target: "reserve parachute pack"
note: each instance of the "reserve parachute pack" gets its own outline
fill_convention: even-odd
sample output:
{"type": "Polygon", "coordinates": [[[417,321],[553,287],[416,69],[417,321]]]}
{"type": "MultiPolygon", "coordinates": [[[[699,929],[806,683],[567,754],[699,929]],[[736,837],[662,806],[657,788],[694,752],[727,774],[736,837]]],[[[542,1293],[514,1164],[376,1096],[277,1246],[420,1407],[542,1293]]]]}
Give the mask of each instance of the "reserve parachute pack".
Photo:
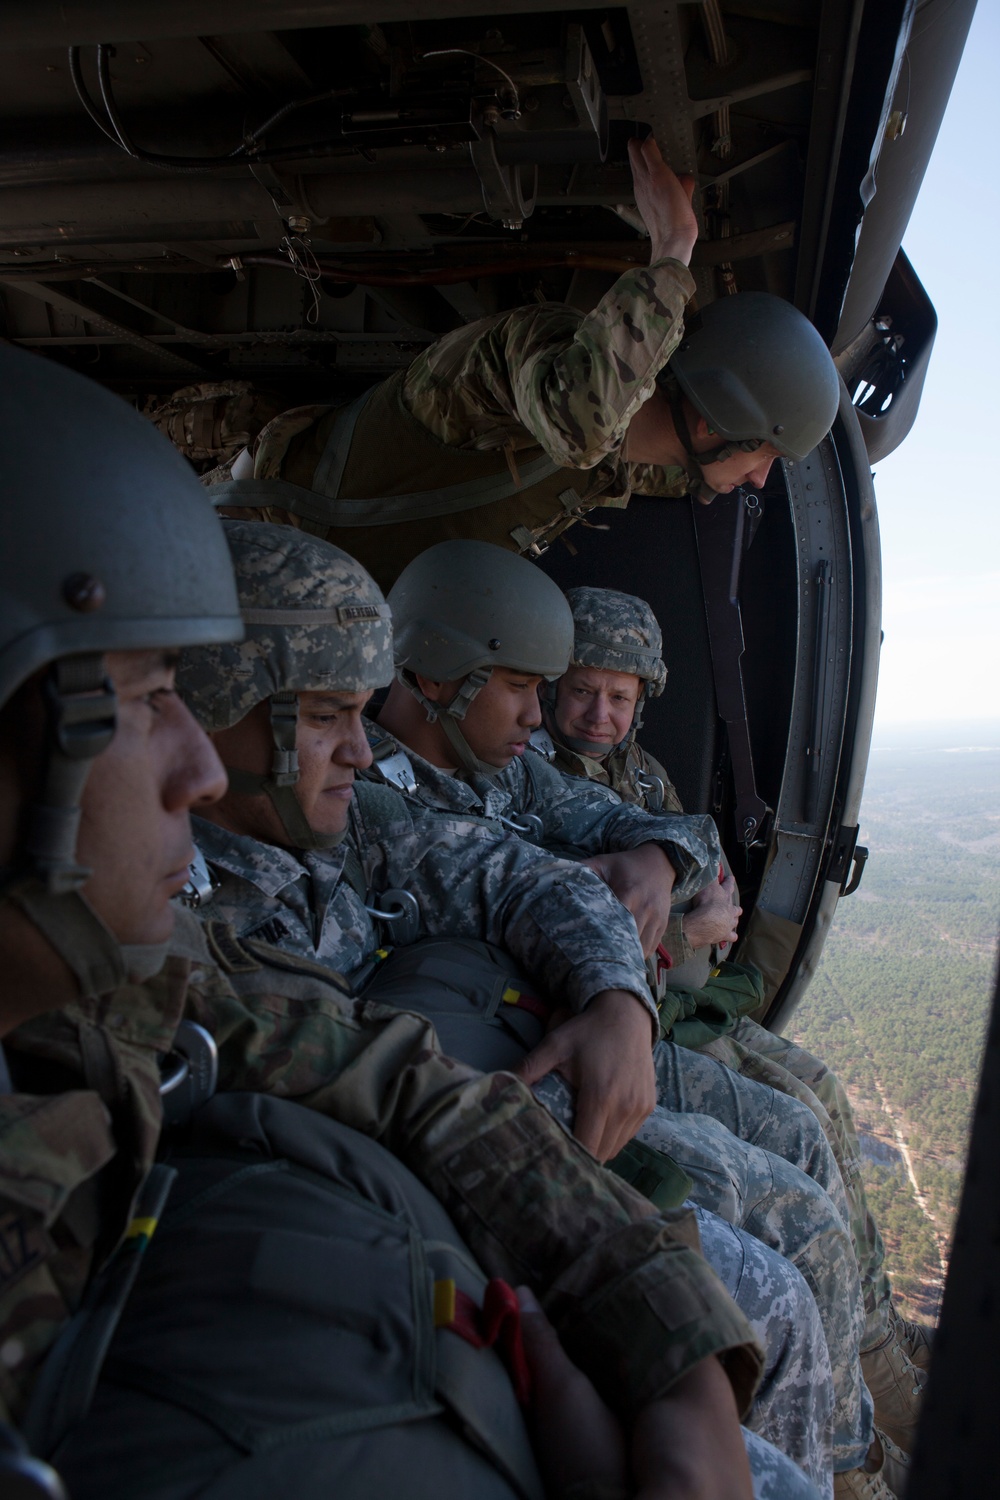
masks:
{"type": "Polygon", "coordinates": [[[195,1493],[231,1500],[269,1500],[278,1492],[313,1500],[341,1494],[383,1495],[403,1490],[411,1500],[438,1500],[446,1493],[475,1494],[485,1500],[542,1500],[543,1492],[518,1402],[527,1380],[514,1293],[503,1282],[487,1281],[441,1206],[404,1166],[374,1141],[299,1105],[261,1094],[218,1094],[167,1147],[177,1180],[114,1340],[89,1415],[51,1455],[75,1500],[177,1500],[195,1493]]]}
{"type": "Polygon", "coordinates": [[[622,507],[627,499],[605,496],[592,471],[563,468],[536,446],[514,452],[510,447],[481,452],[448,447],[406,410],[402,395],[405,374],[402,370],[347,405],[338,408],[306,407],[281,414],[261,434],[261,445],[283,432],[288,440],[279,478],[240,478],[209,484],[212,503],[224,513],[293,525],[340,546],[362,562],[383,589],[389,588],[407,563],[441,539],[459,536],[488,542],[534,557],[541,556],[564,529],[599,505],[622,507]]]}

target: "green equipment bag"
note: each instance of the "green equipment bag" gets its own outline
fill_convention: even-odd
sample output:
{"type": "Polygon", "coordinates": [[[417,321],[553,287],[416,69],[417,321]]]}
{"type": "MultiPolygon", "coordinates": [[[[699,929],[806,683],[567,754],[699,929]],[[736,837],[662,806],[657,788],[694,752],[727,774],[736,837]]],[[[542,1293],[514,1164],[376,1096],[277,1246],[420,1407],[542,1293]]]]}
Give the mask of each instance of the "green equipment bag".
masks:
{"type": "Polygon", "coordinates": [[[764,1002],[764,981],[760,971],[754,966],[722,961],[712,970],[704,987],[694,991],[672,990],[667,992],[660,1010],[660,1028],[662,1037],[685,1047],[697,1048],[731,1032],[740,1018],[758,1009],[764,1002]]]}

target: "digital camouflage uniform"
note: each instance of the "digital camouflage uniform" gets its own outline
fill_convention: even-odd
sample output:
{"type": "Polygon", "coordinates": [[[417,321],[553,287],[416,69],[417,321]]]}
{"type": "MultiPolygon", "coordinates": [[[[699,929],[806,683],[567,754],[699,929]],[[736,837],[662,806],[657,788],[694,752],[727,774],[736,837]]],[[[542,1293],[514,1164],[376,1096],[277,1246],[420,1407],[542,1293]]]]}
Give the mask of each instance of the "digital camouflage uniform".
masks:
{"type": "MultiPolygon", "coordinates": [[[[363,894],[387,896],[401,889],[418,902],[419,922],[410,936],[470,937],[507,948],[522,968],[544,980],[544,992],[577,1009],[601,989],[625,989],[651,1005],[633,921],[596,877],[501,832],[489,819],[425,812],[386,786],[359,785],[344,847],[305,848],[289,835],[287,850],[233,835],[217,825],[196,819],[197,841],[219,883],[210,911],[245,935],[255,935],[345,971],[361,983],[379,944],[363,894]]],[[[270,698],[273,724],[276,699],[315,687],[357,689],[378,680],[351,651],[358,603],[343,608],[338,575],[357,564],[328,547],[277,527],[228,523],[249,637],[243,646],[193,653],[181,665],[178,685],[210,729],[239,722],[253,706],[270,698]],[[348,619],[334,630],[328,615],[335,608],[348,619]]],[[[695,827],[684,834],[672,824],[680,855],[699,841],[695,827]]],[[[393,1003],[425,1008],[404,985],[393,1003]]],[[[681,872],[681,883],[696,888],[708,874],[703,864],[696,879],[681,872]]],[[[373,624],[370,645],[381,651],[379,628],[373,624]]],[[[369,588],[367,607],[377,619],[376,596],[369,588]]],[[[441,1005],[434,1006],[433,1018],[442,1023],[441,1005]]]]}
{"type": "MultiPolygon", "coordinates": [[[[863,1315],[856,1267],[841,1215],[826,1196],[821,1179],[842,1196],[837,1170],[821,1133],[804,1109],[792,1119],[773,1089],[748,1084],[730,1089],[729,1110],[747,1134],[740,1140],[699,1109],[707,1073],[716,1094],[715,1072],[733,1077],[715,1063],[684,1053],[694,1077],[684,1081],[662,1058],[657,1070],[661,1088],[677,1101],[679,1113],[658,1109],[640,1132],[640,1139],[671,1156],[694,1179],[693,1200],[790,1259],[805,1278],[819,1309],[835,1375],[834,1466],[851,1467],[869,1444],[870,1410],[857,1364],[857,1342],[863,1315]],[[791,1159],[771,1152],[773,1138],[791,1159]]],[[[545,902],[523,889],[524,917],[504,923],[509,908],[503,864],[494,856],[496,908],[483,860],[495,834],[482,823],[442,814],[427,814],[408,835],[405,820],[366,825],[365,803],[388,790],[358,783],[352,833],[369,882],[377,890],[404,886],[418,896],[424,932],[481,937],[508,949],[528,976],[543,976],[545,991],[555,993],[563,974],[575,978],[564,943],[571,939],[577,966],[591,954],[591,993],[611,986],[637,991],[637,975],[621,973],[621,961],[612,959],[604,979],[600,917],[593,940],[580,942],[585,930],[577,909],[572,924],[558,915],[553,932],[562,933],[550,955],[544,934],[545,902]]],[[[220,882],[206,913],[233,926],[238,935],[258,937],[347,974],[364,974],[365,961],[379,950],[381,935],[343,872],[347,849],[293,854],[194,818],[196,843],[220,882]]],[[[539,1096],[568,1125],[572,1125],[572,1099],[554,1075],[539,1087],[539,1096]]],[[[589,871],[576,871],[557,891],[589,887],[589,871]]],[[[502,840],[500,848],[519,847],[529,856],[541,853],[518,840],[502,840]]],[[[629,944],[637,947],[632,919],[618,906],[630,926],[629,944]]],[[[625,951],[610,942],[604,952],[625,951]]],[[[566,998],[580,1004],[571,987],[566,998]]]]}
{"type": "MultiPolygon", "coordinates": [[[[837,1167],[813,1121],[800,1109],[790,1109],[775,1089],[734,1087],[728,1071],[668,1042],[656,1048],[659,1108],[640,1130],[638,1139],[668,1155],[692,1176],[692,1201],[750,1232],[798,1266],[816,1297],[830,1345],[838,1403],[834,1445],[836,1467],[850,1467],[867,1447],[870,1410],[859,1374],[857,1351],[863,1317],[856,1267],[843,1226],[847,1211],[837,1167]]],[[[594,798],[576,794],[573,783],[533,753],[516,759],[496,778],[467,773],[451,776],[405,747],[375,723],[368,730],[374,761],[364,778],[381,778],[381,767],[415,789],[406,796],[412,804],[463,814],[502,817],[523,828],[528,816],[540,820],[530,836],[587,855],[606,848],[618,824],[606,816],[611,797],[602,790],[594,798]],[[402,750],[409,771],[399,770],[402,750]]],[[[548,1079],[536,1091],[566,1123],[572,1123],[571,1106],[558,1080],[548,1079]]],[[[238,925],[244,931],[255,900],[248,891],[238,925]]],[[[222,842],[211,834],[206,856],[212,861],[222,842]]],[[[629,836],[640,842],[642,823],[628,826],[629,836]]],[[[235,852],[231,845],[221,857],[231,871],[235,852]]],[[[332,952],[312,953],[337,966],[332,952]]]]}
{"type": "MultiPolygon", "coordinates": [[[[877,1344],[888,1332],[888,1312],[891,1290],[884,1264],[884,1245],[868,1206],[863,1180],[861,1150],[851,1105],[839,1080],[819,1058],[747,1017],[741,1017],[730,1034],[716,1039],[699,1050],[745,1077],[777,1089],[809,1106],[820,1122],[837,1160],[847,1197],[851,1231],[857,1255],[865,1303],[864,1349],[877,1344]]],[[[590,779],[599,779],[626,800],[643,805],[642,789],[610,760],[608,765],[557,746],[555,766],[568,775],[587,774],[590,779]]],[[[645,766],[655,764],[635,745],[629,747],[627,761],[645,766]]]]}
{"type": "Polygon", "coordinates": [[[264,428],[253,449],[254,481],[282,480],[303,490],[344,497],[340,508],[350,519],[329,527],[322,520],[330,505],[297,516],[277,489],[272,500],[265,485],[217,496],[217,504],[251,506],[262,519],[291,522],[337,542],[362,560],[384,588],[393,581],[405,563],[445,536],[477,536],[513,550],[534,553],[594,506],[625,507],[631,493],[681,497],[691,482],[684,468],[629,464],[619,456],[626,429],[683,336],[683,309],[695,286],[689,271],[679,261],[669,259],[625,273],[587,316],[561,304],[531,305],[482,319],[446,335],[376,390],[360,412],[346,459],[330,463],[341,409],[313,405],[285,412],[264,428]],[[495,504],[448,513],[448,502],[424,505],[413,498],[431,490],[453,492],[460,484],[509,481],[509,494],[495,504]],[[361,504],[365,497],[378,497],[384,524],[371,524],[374,511],[361,504]]]}

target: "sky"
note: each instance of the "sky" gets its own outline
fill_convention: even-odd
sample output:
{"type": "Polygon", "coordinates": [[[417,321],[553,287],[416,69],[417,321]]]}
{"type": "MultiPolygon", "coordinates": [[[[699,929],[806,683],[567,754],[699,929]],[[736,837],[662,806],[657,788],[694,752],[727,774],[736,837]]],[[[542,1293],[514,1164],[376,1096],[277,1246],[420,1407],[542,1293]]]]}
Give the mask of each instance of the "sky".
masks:
{"type": "Polygon", "coordinates": [[[1000,84],[1000,7],[995,0],[980,0],[938,139],[902,245],[938,313],[939,328],[915,425],[899,449],[877,465],[875,483],[883,550],[883,645],[875,733],[898,722],[1000,719],[1000,275],[992,257],[1000,255],[1000,191],[991,160],[995,125],[991,108],[1000,84]]]}

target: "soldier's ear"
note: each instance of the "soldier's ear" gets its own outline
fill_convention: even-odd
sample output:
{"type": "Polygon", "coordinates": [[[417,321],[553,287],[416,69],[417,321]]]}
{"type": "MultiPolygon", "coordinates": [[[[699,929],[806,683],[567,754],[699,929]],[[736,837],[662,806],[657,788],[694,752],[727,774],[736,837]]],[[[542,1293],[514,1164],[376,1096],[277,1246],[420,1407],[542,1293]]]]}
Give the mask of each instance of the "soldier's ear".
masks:
{"type": "Polygon", "coordinates": [[[425,698],[432,702],[446,704],[450,701],[459,686],[458,682],[437,682],[418,673],[414,673],[418,688],[425,698]]]}

